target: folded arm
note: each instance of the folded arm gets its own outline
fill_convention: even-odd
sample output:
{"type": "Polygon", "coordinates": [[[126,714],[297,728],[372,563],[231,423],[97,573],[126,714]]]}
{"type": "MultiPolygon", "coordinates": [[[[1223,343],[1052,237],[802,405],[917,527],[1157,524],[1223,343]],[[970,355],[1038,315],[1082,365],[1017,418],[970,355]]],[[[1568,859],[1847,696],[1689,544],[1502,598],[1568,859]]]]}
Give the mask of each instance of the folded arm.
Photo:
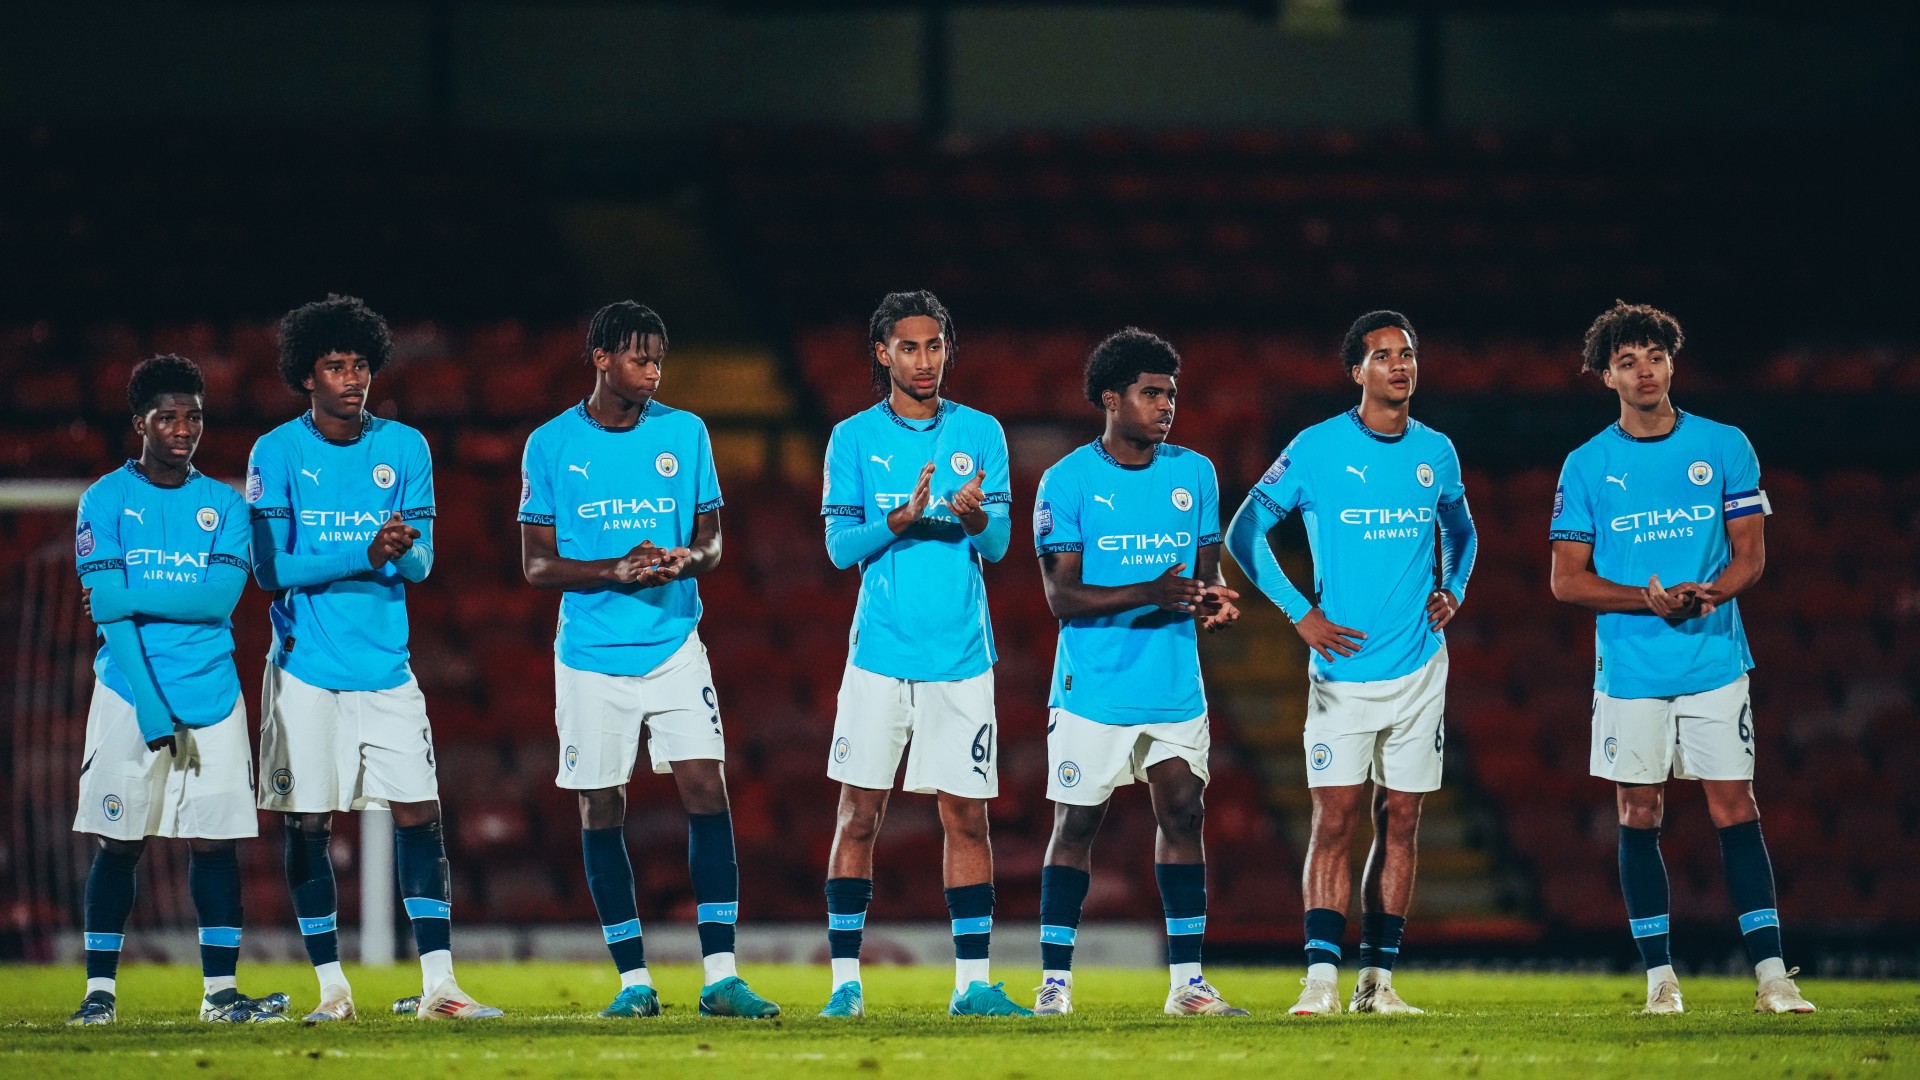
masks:
{"type": "MultiPolygon", "coordinates": [[[[178,623],[219,623],[229,618],[243,591],[248,575],[237,558],[227,557],[233,561],[215,561],[209,567],[206,581],[198,584],[155,588],[131,587],[120,581],[104,581],[91,587],[88,600],[93,620],[102,626],[136,617],[178,623]]],[[[107,578],[118,578],[119,574],[102,574],[107,578]]]]}

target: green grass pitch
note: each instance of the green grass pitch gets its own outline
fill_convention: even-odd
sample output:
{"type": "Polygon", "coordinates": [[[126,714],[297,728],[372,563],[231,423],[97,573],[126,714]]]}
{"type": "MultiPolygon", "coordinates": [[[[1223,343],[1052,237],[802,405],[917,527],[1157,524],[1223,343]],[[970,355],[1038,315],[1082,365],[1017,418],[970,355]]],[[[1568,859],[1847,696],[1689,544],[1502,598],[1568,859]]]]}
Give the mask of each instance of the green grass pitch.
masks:
{"type": "MultiPolygon", "coordinates": [[[[1297,995],[1299,973],[1291,969],[1217,969],[1209,973],[1229,999],[1254,1011],[1251,1020],[1177,1019],[1159,1014],[1166,986],[1160,971],[1090,969],[1077,973],[1077,1015],[1049,1020],[946,1017],[949,970],[871,966],[866,973],[870,1015],[861,1021],[827,1021],[814,1016],[830,989],[823,967],[762,966],[745,971],[755,988],[781,1002],[787,1014],[775,1021],[712,1020],[696,1015],[698,969],[663,965],[654,973],[669,1011],[652,1020],[606,1021],[592,1016],[618,989],[604,964],[461,965],[462,986],[509,1013],[505,1019],[474,1023],[418,1022],[386,1013],[392,998],[419,990],[415,968],[349,969],[363,1017],[353,1025],[228,1027],[197,1022],[198,971],[128,964],[121,974],[119,1024],[80,1031],[62,1026],[84,991],[78,969],[0,967],[0,1075],[24,1079],[140,1080],[184,1076],[278,1080],[307,1077],[460,1078],[612,1076],[738,1077],[885,1076],[924,1078],[1214,1077],[1593,1076],[1880,1078],[1920,1076],[1920,983],[1806,980],[1802,986],[1821,1011],[1809,1016],[1755,1016],[1749,979],[1686,978],[1687,1016],[1639,1017],[1645,982],[1639,977],[1404,972],[1396,985],[1427,1016],[1291,1018],[1284,1011],[1297,995]]],[[[312,1006],[316,989],[305,967],[242,965],[243,988],[255,994],[285,989],[298,1010],[312,1006]]],[[[1011,983],[1016,1000],[1031,1003],[1028,972],[1011,983]]]]}

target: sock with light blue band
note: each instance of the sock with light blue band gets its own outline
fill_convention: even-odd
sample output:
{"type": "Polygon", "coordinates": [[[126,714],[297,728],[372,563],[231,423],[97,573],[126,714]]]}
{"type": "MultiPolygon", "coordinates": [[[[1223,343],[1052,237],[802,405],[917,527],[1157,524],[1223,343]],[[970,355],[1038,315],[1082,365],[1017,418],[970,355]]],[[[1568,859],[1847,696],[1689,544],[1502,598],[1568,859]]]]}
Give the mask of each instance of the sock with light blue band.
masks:
{"type": "Polygon", "coordinates": [[[138,856],[126,856],[102,848],[97,850],[86,882],[84,904],[84,922],[87,974],[89,978],[115,978],[125,929],[136,896],[138,856]]]}
{"type": "Polygon", "coordinates": [[[1077,930],[1090,884],[1090,873],[1073,867],[1049,865],[1042,869],[1040,902],[1042,969],[1048,971],[1070,971],[1077,939],[1077,930]]]}
{"type": "Polygon", "coordinates": [[[951,919],[956,958],[960,960],[983,960],[989,958],[992,918],[995,902],[994,886],[990,882],[946,889],[945,896],[951,919]]]}
{"type": "Polygon", "coordinates": [[[450,878],[442,828],[438,820],[421,825],[396,827],[396,873],[406,912],[411,922],[418,954],[424,956],[433,952],[450,950],[450,878]]]}
{"type": "Polygon", "coordinates": [[[582,829],[583,858],[590,893],[603,926],[603,935],[616,969],[623,973],[644,969],[646,964],[643,936],[638,918],[635,888],[623,827],[615,826],[608,829],[582,829]]]}
{"type": "Polygon", "coordinates": [[[1736,912],[1740,912],[1739,921],[1743,942],[1751,962],[1757,965],[1766,960],[1783,957],[1783,952],[1770,857],[1764,841],[1759,821],[1755,820],[1719,829],[1725,879],[1736,912]]]}
{"type": "Polygon", "coordinates": [[[1659,846],[1660,828],[1644,829],[1620,826],[1618,855],[1623,894],[1633,936],[1645,968],[1650,970],[1671,965],[1669,934],[1669,892],[1668,877],[1659,846]]]}
{"type": "Polygon", "coordinates": [[[230,978],[236,975],[243,917],[240,878],[236,851],[229,849],[219,851],[190,853],[189,884],[200,926],[199,943],[204,978],[230,978]]]}
{"type": "Polygon", "coordinates": [[[1406,921],[1404,916],[1375,912],[1362,914],[1362,936],[1359,954],[1360,969],[1373,968],[1391,971],[1400,952],[1406,921]]]}
{"type": "Polygon", "coordinates": [[[336,930],[337,904],[336,880],[330,857],[330,830],[303,830],[291,825],[285,829],[285,869],[295,914],[302,936],[302,942],[312,964],[316,967],[339,962],[338,938],[336,930]]]}
{"type": "Polygon", "coordinates": [[[739,901],[739,879],[731,813],[723,812],[716,814],[689,814],[689,868],[697,909],[697,928],[703,956],[734,952],[739,901]]]}
{"type": "Polygon", "coordinates": [[[861,952],[864,927],[873,893],[873,881],[868,878],[831,878],[824,884],[828,913],[828,937],[830,957],[837,960],[858,960],[861,952]]]}
{"type": "Polygon", "coordinates": [[[1201,962],[1206,910],[1205,864],[1156,864],[1155,875],[1163,903],[1167,932],[1167,957],[1169,965],[1197,964],[1201,962]]]}
{"type": "Polygon", "coordinates": [[[1305,947],[1307,963],[1311,966],[1317,964],[1338,965],[1342,956],[1341,941],[1345,933],[1347,920],[1343,913],[1326,908],[1313,908],[1305,912],[1303,922],[1306,941],[1305,947]]]}

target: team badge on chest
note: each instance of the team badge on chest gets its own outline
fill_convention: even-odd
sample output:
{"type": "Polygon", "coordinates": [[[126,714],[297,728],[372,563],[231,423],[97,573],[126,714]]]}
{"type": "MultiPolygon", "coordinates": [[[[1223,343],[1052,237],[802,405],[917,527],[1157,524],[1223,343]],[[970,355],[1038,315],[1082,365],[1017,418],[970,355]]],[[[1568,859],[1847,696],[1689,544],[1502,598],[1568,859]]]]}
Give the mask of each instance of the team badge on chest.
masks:
{"type": "Polygon", "coordinates": [[[1179,511],[1184,512],[1191,510],[1193,504],[1192,494],[1184,487],[1174,488],[1171,494],[1172,505],[1179,511]]]}
{"type": "Polygon", "coordinates": [[[381,463],[374,466],[372,473],[372,479],[376,486],[384,490],[392,488],[396,481],[396,472],[391,466],[385,463],[381,463]]]}
{"type": "Polygon", "coordinates": [[[1423,462],[1416,467],[1416,478],[1419,484],[1424,487],[1432,487],[1435,480],[1434,471],[1430,464],[1423,462]]]}
{"type": "Polygon", "coordinates": [[[196,514],[196,522],[203,531],[212,532],[217,529],[220,519],[218,513],[211,507],[201,507],[196,514]]]}
{"type": "Polygon", "coordinates": [[[1690,464],[1688,471],[1688,478],[1695,486],[1704,486],[1712,481],[1714,473],[1712,467],[1708,462],[1701,460],[1690,464]]]}
{"type": "Polygon", "coordinates": [[[974,461],[969,454],[963,451],[956,451],[951,455],[950,466],[954,473],[961,476],[969,476],[974,470],[974,461]]]}
{"type": "Polygon", "coordinates": [[[676,475],[679,470],[679,464],[675,455],[670,452],[663,452],[656,457],[654,464],[657,472],[663,477],[670,478],[676,475]]]}

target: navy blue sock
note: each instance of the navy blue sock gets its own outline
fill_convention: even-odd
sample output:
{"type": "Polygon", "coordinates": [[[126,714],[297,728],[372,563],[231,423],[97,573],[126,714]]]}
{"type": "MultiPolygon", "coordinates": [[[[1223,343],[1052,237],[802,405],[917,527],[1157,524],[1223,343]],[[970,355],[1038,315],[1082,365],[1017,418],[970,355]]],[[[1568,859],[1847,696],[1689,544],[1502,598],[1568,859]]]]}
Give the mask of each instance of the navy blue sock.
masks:
{"type": "Polygon", "coordinates": [[[1757,965],[1764,960],[1783,957],[1781,934],[1770,859],[1759,824],[1756,820],[1719,829],[1719,834],[1726,884],[1736,912],[1750,962],[1757,965]]]}
{"type": "Polygon", "coordinates": [[[1359,965],[1362,969],[1371,967],[1391,971],[1400,951],[1406,921],[1406,917],[1380,913],[1363,913],[1359,965]]]}
{"type": "Polygon", "coordinates": [[[241,938],[242,914],[241,885],[236,851],[229,849],[210,853],[194,851],[190,853],[189,884],[198,917],[200,953],[204,978],[235,977],[241,938]]]}
{"type": "Polygon", "coordinates": [[[1339,964],[1342,954],[1340,943],[1345,933],[1347,921],[1344,913],[1324,908],[1314,908],[1306,911],[1304,917],[1304,928],[1306,940],[1306,959],[1308,964],[1339,964]]]}
{"type": "Polygon", "coordinates": [[[1201,962],[1206,910],[1205,863],[1195,864],[1155,864],[1155,875],[1163,903],[1167,932],[1167,956],[1169,965],[1201,962]]]}
{"type": "Polygon", "coordinates": [[[731,814],[724,811],[716,814],[689,814],[689,867],[697,910],[697,928],[703,956],[735,951],[735,929],[739,905],[739,879],[731,814]]]}
{"type": "Polygon", "coordinates": [[[1070,867],[1049,865],[1042,869],[1040,910],[1042,966],[1044,970],[1071,970],[1079,922],[1090,883],[1089,872],[1070,867]]]}
{"type": "Polygon", "coordinates": [[[405,909],[411,922],[418,955],[450,950],[450,874],[441,822],[437,820],[420,825],[395,827],[396,876],[405,909]]]}
{"type": "Polygon", "coordinates": [[[1630,920],[1630,928],[1646,969],[1671,965],[1669,941],[1669,894],[1668,877],[1659,846],[1660,828],[1642,829],[1619,826],[1619,867],[1624,899],[1630,920]]]}
{"type": "Polygon", "coordinates": [[[963,960],[985,959],[989,957],[990,936],[995,900],[994,886],[989,882],[946,889],[945,896],[951,919],[956,958],[963,960]]]}
{"type": "Polygon", "coordinates": [[[609,828],[582,830],[583,857],[589,889],[603,927],[603,934],[617,971],[626,972],[646,967],[644,944],[638,917],[634,879],[622,825],[609,828]]]}
{"type": "Polygon", "coordinates": [[[84,902],[84,939],[87,978],[115,978],[125,930],[136,895],[139,855],[123,855],[102,848],[97,850],[86,882],[84,902]]]}
{"type": "Polygon", "coordinates": [[[831,957],[835,959],[858,959],[860,955],[865,921],[873,893],[873,881],[869,878],[831,878],[824,884],[829,920],[828,940],[831,957]]]}
{"type": "Polygon", "coordinates": [[[312,831],[290,826],[285,829],[285,865],[294,911],[310,961],[315,966],[339,962],[336,882],[329,849],[331,835],[329,830],[312,831]]]}

